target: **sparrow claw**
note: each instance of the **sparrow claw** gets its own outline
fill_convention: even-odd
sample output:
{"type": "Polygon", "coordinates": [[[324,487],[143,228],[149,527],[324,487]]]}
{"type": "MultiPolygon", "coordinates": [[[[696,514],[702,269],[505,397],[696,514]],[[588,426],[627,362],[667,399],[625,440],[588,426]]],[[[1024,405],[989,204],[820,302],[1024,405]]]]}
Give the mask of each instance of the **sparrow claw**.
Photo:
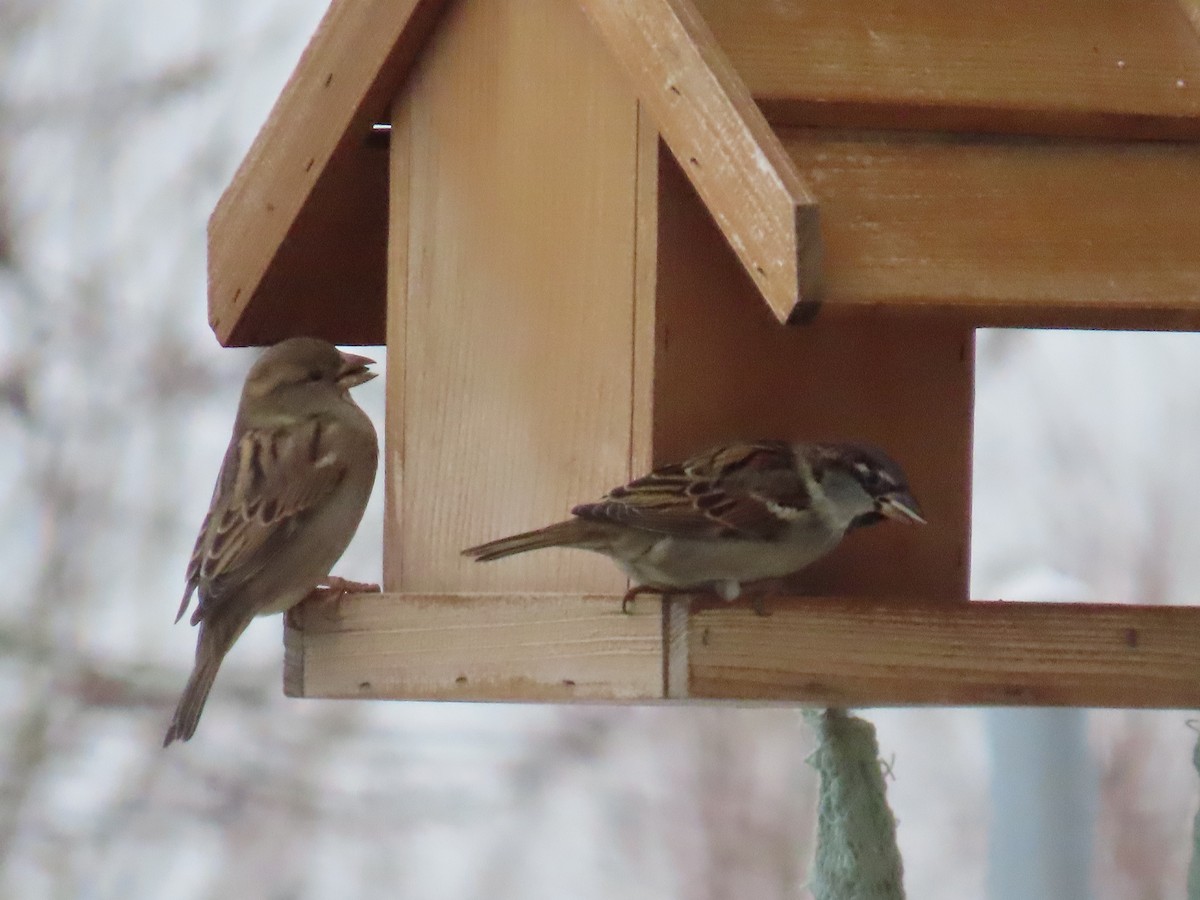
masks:
{"type": "Polygon", "coordinates": [[[341,618],[341,605],[345,597],[349,594],[382,592],[379,584],[348,580],[335,576],[325,578],[324,583],[314,588],[298,603],[287,612],[289,627],[299,627],[298,619],[292,616],[300,606],[306,604],[319,605],[330,619],[341,618]]]}
{"type": "Polygon", "coordinates": [[[627,614],[631,614],[631,608],[637,595],[648,593],[656,594],[665,599],[672,596],[691,593],[690,591],[672,590],[667,590],[645,585],[637,585],[629,589],[622,598],[621,609],[622,613],[627,614]]]}
{"type": "Polygon", "coordinates": [[[330,576],[325,579],[323,587],[330,592],[337,592],[337,600],[350,593],[381,593],[381,586],[376,583],[359,582],[345,579],[335,576],[330,576]]]}
{"type": "Polygon", "coordinates": [[[627,615],[632,614],[632,607],[638,594],[650,592],[653,590],[641,585],[637,585],[629,589],[624,595],[621,602],[621,612],[627,615]]]}

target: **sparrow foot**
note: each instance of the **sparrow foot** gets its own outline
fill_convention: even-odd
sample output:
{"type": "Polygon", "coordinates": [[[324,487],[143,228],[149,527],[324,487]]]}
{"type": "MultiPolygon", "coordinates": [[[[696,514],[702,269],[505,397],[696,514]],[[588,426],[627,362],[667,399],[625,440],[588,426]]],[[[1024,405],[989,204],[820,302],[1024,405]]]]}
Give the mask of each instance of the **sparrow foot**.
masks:
{"type": "Polygon", "coordinates": [[[786,578],[770,578],[754,582],[750,586],[744,597],[749,600],[756,615],[766,617],[771,615],[766,606],[766,600],[770,595],[786,591],[788,583],[786,578]]]}
{"type": "Polygon", "coordinates": [[[300,627],[297,614],[298,609],[305,604],[319,605],[330,618],[335,619],[341,616],[341,603],[348,594],[361,593],[377,593],[382,590],[379,584],[353,581],[334,576],[330,576],[325,579],[323,584],[314,588],[298,603],[286,612],[288,626],[294,628],[300,627]]]}
{"type": "Polygon", "coordinates": [[[345,579],[335,576],[330,576],[325,579],[324,585],[316,590],[326,590],[332,594],[336,594],[335,599],[339,600],[347,594],[352,593],[381,593],[381,586],[376,583],[359,582],[345,579]]]}
{"type": "Polygon", "coordinates": [[[672,597],[691,596],[710,592],[691,589],[664,589],[643,585],[639,585],[628,590],[622,599],[621,610],[623,614],[631,614],[631,608],[637,595],[648,593],[656,594],[665,600],[672,597]]]}
{"type": "Polygon", "coordinates": [[[631,607],[639,594],[652,593],[656,593],[665,596],[665,592],[661,591],[649,586],[643,585],[637,585],[629,589],[622,598],[621,607],[622,614],[631,614],[631,607]]]}

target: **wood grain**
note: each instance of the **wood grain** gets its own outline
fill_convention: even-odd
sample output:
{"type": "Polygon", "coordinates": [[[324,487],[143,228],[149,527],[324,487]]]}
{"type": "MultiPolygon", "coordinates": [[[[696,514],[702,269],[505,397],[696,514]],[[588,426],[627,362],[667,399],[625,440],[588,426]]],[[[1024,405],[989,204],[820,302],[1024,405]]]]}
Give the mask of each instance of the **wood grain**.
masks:
{"type": "Polygon", "coordinates": [[[392,105],[391,117],[388,218],[387,289],[388,298],[387,345],[391,350],[387,359],[384,443],[384,510],[383,589],[391,592],[401,589],[403,556],[399,551],[404,539],[404,456],[406,419],[405,412],[408,331],[406,311],[408,306],[411,201],[410,192],[412,145],[411,92],[402,92],[392,105]]]}
{"type": "Polygon", "coordinates": [[[581,6],[631,80],[637,97],[645,104],[664,139],[707,204],[734,251],[779,320],[786,321],[799,304],[817,302],[821,292],[820,233],[816,208],[809,190],[797,174],[773,132],[689,0],[580,0],[581,6]]]}
{"type": "Polygon", "coordinates": [[[659,160],[661,141],[658,131],[644,104],[638,102],[634,281],[633,285],[632,356],[632,391],[630,465],[631,474],[648,472],[653,467],[655,323],[656,319],[659,223],[659,160]]]}
{"type": "Polygon", "coordinates": [[[626,581],[607,559],[578,551],[550,550],[485,564],[462,558],[462,548],[566,518],[572,505],[592,499],[631,476],[637,146],[637,103],[576,5],[555,0],[475,0],[452,7],[411,79],[408,286],[393,297],[404,301],[403,361],[404,447],[389,451],[389,465],[403,467],[398,480],[404,524],[390,544],[389,586],[413,593],[492,591],[622,592],[626,581]]]}
{"type": "Polygon", "coordinates": [[[387,233],[387,153],[369,141],[371,124],[386,119],[388,107],[448,0],[334,0],[265,123],[209,220],[208,234],[210,324],[223,344],[269,343],[293,334],[315,334],[343,343],[380,343],[384,331],[385,265],[387,233]]]}
{"type": "Polygon", "coordinates": [[[1120,143],[791,130],[783,133],[785,146],[816,192],[821,205],[825,245],[826,311],[938,313],[975,326],[1200,329],[1200,144],[1120,143]]]}
{"type": "Polygon", "coordinates": [[[813,598],[775,601],[767,618],[744,609],[711,608],[692,614],[689,632],[689,697],[784,700],[827,706],[972,705],[1191,708],[1200,705],[1200,607],[973,602],[953,607],[813,598]]]}
{"type": "Polygon", "coordinates": [[[810,325],[782,327],[759,302],[758,293],[727,247],[701,202],[669,154],[660,161],[660,232],[654,392],[654,462],[675,461],[721,441],[769,438],[796,440],[866,440],[885,448],[904,467],[930,524],[918,528],[889,523],[853,532],[833,554],[792,579],[798,593],[878,596],[906,595],[959,603],[967,598],[970,521],[971,436],[973,416],[973,332],[968,324],[894,316],[846,320],[822,314],[810,325]]]}
{"type": "Polygon", "coordinates": [[[970,0],[902,0],[883,5],[873,0],[738,0],[695,0],[717,41],[773,124],[1083,135],[1124,138],[1200,139],[1200,42],[1175,0],[1023,0],[989,5],[970,0]]]}
{"type": "Polygon", "coordinates": [[[1180,6],[1195,30],[1200,34],[1200,0],[1178,0],[1180,6]]]}
{"type": "MultiPolygon", "coordinates": [[[[816,292],[796,279],[817,271],[813,201],[838,200],[837,210],[821,213],[826,262],[837,270],[826,287],[832,305],[863,310],[882,305],[952,312],[978,325],[1187,329],[1197,327],[1195,266],[1196,152],[1192,146],[1070,145],[967,149],[968,139],[913,144],[877,138],[818,146],[792,132],[785,154],[751,99],[751,92],[778,123],[1078,135],[1126,139],[1200,138],[1200,43],[1195,0],[1068,0],[1050,5],[1031,0],[984,10],[977,2],[910,0],[883,8],[871,0],[699,2],[703,20],[688,0],[581,0],[637,87],[675,152],[700,185],[745,264],[780,315],[795,297],[816,292]],[[1003,267],[1008,249],[1015,251],[1013,274],[1003,267]]],[[[439,22],[448,0],[335,0],[209,222],[209,312],[216,335],[225,344],[268,343],[299,332],[347,343],[380,343],[384,338],[387,242],[387,151],[369,139],[439,22]]]]}
{"type": "Polygon", "coordinates": [[[397,594],[347,596],[341,604],[306,605],[299,608],[298,627],[285,629],[285,692],[290,696],[337,698],[538,701],[662,699],[663,693],[662,603],[654,597],[640,598],[632,615],[621,613],[619,596],[507,595],[441,596],[397,594]]]}
{"type": "Polygon", "coordinates": [[[619,595],[491,595],[437,596],[376,594],[347,597],[341,604],[308,604],[297,609],[297,626],[285,629],[285,689],[289,696],[376,699],[505,700],[529,702],[587,700],[653,702],[664,697],[664,673],[670,673],[671,699],[750,702],[779,701],[825,706],[972,705],[1193,708],[1200,705],[1200,607],[974,602],[954,606],[856,598],[773,598],[765,618],[747,608],[722,604],[672,601],[668,617],[655,597],[639,598],[633,616],[620,613],[619,595]],[[671,642],[662,640],[669,623],[671,642]]]}

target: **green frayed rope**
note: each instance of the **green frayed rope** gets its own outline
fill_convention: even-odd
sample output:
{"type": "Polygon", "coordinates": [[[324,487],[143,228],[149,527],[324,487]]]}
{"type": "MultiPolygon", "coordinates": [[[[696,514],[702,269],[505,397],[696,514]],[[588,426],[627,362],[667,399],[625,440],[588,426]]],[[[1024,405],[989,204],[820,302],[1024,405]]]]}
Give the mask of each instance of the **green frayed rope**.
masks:
{"type": "Polygon", "coordinates": [[[819,813],[816,857],[808,886],[817,900],[904,900],[902,862],[896,842],[895,820],[886,800],[886,792],[874,725],[837,709],[823,712],[805,712],[805,717],[818,733],[818,746],[808,761],[820,774],[819,813]]]}
{"type": "MultiPolygon", "coordinates": [[[[1193,827],[1193,850],[1189,868],[1187,883],[1187,900],[1200,900],[1200,810],[1194,816],[1193,827]]],[[[1193,766],[1200,775],[1200,738],[1198,738],[1197,743],[1193,751],[1193,766]]],[[[1194,730],[1200,731],[1194,724],[1189,723],[1194,730]]]]}

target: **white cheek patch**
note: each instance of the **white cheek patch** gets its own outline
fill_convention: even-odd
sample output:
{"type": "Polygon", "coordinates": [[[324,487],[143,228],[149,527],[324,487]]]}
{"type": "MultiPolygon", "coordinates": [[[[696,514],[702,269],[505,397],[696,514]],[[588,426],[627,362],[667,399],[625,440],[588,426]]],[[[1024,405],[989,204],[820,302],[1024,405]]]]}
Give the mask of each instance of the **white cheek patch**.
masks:
{"type": "Polygon", "coordinates": [[[783,505],[771,500],[763,498],[763,502],[769,512],[784,521],[795,521],[804,517],[808,514],[809,510],[792,507],[783,505]]]}
{"type": "Polygon", "coordinates": [[[319,458],[314,464],[314,469],[320,469],[328,467],[336,463],[337,461],[337,457],[335,453],[331,451],[319,458]]]}

